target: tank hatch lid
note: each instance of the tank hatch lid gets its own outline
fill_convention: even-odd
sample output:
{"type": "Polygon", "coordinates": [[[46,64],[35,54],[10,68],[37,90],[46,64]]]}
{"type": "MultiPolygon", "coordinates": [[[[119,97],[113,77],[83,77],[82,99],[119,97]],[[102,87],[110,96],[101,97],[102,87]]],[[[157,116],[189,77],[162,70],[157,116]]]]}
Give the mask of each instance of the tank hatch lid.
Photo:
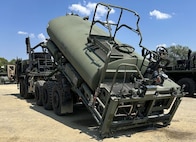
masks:
{"type": "Polygon", "coordinates": [[[122,54],[114,48],[112,48],[115,43],[116,42],[112,41],[110,37],[106,36],[95,35],[91,35],[88,39],[88,41],[93,45],[91,46],[90,46],[89,50],[94,52],[101,60],[105,61],[108,53],[111,49],[112,50],[110,58],[115,59],[119,59],[123,58],[123,54],[122,54]]]}

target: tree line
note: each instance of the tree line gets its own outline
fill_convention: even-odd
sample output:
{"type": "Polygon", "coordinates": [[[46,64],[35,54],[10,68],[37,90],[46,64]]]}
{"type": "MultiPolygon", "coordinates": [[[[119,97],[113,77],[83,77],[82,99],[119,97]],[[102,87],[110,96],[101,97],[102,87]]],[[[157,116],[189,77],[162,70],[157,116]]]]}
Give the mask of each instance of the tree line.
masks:
{"type": "Polygon", "coordinates": [[[0,57],[0,74],[2,72],[6,72],[7,67],[5,66],[10,65],[15,65],[15,63],[16,59],[11,59],[13,60],[9,61],[3,57],[0,57]]]}
{"type": "Polygon", "coordinates": [[[192,51],[189,47],[186,46],[176,45],[175,46],[171,46],[167,48],[168,52],[168,58],[170,59],[171,63],[171,64],[175,64],[177,60],[189,60],[196,57],[196,51],[192,51]]]}

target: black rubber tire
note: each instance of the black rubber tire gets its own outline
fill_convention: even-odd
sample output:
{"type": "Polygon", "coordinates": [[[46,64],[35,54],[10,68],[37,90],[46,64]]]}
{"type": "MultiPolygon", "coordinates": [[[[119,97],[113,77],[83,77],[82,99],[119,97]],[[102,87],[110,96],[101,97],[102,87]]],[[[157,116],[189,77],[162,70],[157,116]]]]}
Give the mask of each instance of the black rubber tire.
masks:
{"type": "Polygon", "coordinates": [[[185,85],[184,92],[188,92],[189,96],[193,96],[195,91],[195,85],[196,85],[194,80],[190,78],[183,78],[179,80],[178,83],[181,87],[182,86],[185,85]]]}
{"type": "Polygon", "coordinates": [[[25,88],[23,81],[23,79],[20,79],[20,96],[23,97],[24,97],[24,90],[25,92],[24,88],[25,90],[24,86],[25,88]]]}
{"type": "Polygon", "coordinates": [[[41,80],[39,81],[37,81],[35,85],[35,99],[36,103],[38,106],[42,106],[43,105],[42,98],[43,90],[43,86],[45,82],[46,81],[41,80]]]}
{"type": "Polygon", "coordinates": [[[65,115],[61,113],[61,105],[62,95],[62,91],[63,90],[59,89],[58,84],[56,84],[53,89],[52,94],[52,104],[54,113],[60,116],[65,115]]]}
{"type": "Polygon", "coordinates": [[[23,85],[24,89],[23,87],[24,92],[24,96],[23,94],[24,99],[31,99],[32,98],[32,94],[30,93],[28,93],[28,81],[27,80],[29,79],[25,78],[23,81],[23,85]]]}
{"type": "Polygon", "coordinates": [[[48,81],[44,83],[43,88],[42,100],[44,108],[47,110],[52,110],[52,90],[54,83],[53,81],[48,81]]]}

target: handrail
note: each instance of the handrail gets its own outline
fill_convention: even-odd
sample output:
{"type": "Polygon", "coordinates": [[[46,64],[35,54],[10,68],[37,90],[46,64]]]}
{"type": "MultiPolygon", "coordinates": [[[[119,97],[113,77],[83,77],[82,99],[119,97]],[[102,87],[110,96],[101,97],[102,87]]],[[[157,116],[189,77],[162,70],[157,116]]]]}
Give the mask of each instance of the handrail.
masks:
{"type": "Polygon", "coordinates": [[[140,31],[139,25],[140,17],[135,11],[125,8],[113,5],[106,4],[102,3],[98,3],[95,8],[95,9],[92,22],[89,33],[89,37],[90,37],[93,27],[96,23],[99,23],[108,29],[108,30],[111,40],[114,40],[117,32],[123,27],[125,27],[129,29],[130,30],[131,30],[139,35],[140,39],[139,44],[139,46],[143,48],[142,44],[141,46],[142,40],[142,35],[140,31]],[[127,11],[134,14],[137,18],[136,23],[136,29],[129,26],[125,24],[120,24],[121,18],[123,14],[124,11],[127,11]],[[107,8],[108,10],[106,16],[106,18],[104,22],[99,20],[96,20],[96,16],[97,10],[99,6],[103,6],[107,8]],[[112,9],[113,8],[120,9],[120,14],[116,24],[112,23],[110,23],[108,17],[109,19],[109,15],[112,9]],[[114,33],[112,36],[111,30],[112,30],[110,26],[112,25],[116,26],[115,31],[114,29],[114,33]]]}
{"type": "MultiPolygon", "coordinates": [[[[115,74],[113,78],[112,84],[110,90],[110,95],[113,89],[114,83],[115,85],[117,75],[119,70],[121,66],[126,66],[124,67],[128,66],[131,67],[135,67],[135,68],[139,74],[139,75],[143,81],[144,79],[144,78],[138,67],[134,64],[123,63],[119,64],[119,65],[116,70],[115,74]]],[[[126,74],[126,70],[124,73],[126,74]]],[[[123,81],[123,83],[124,83],[124,82],[123,81]]]]}

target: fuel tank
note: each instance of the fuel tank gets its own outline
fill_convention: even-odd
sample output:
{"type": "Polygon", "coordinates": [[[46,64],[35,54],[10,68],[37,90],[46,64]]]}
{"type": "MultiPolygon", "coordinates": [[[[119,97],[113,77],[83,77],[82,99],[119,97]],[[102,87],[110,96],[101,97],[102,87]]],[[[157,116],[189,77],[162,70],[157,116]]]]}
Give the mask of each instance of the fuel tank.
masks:
{"type": "MultiPolygon", "coordinates": [[[[97,26],[94,26],[91,32],[96,34],[94,35],[102,35],[95,38],[99,41],[99,45],[89,45],[88,42],[89,30],[91,26],[91,21],[85,20],[81,17],[73,15],[67,15],[65,16],[59,17],[50,21],[47,29],[48,34],[53,42],[59,50],[63,55],[72,65],[83,79],[89,86],[93,90],[97,87],[100,77],[102,71],[104,66],[107,53],[105,52],[109,51],[111,46],[107,38],[109,37],[106,32],[97,26]]],[[[138,55],[137,53],[133,52],[129,54],[117,51],[116,49],[112,49],[112,53],[115,57],[113,60],[111,59],[108,65],[108,69],[116,69],[120,63],[131,63],[135,64],[140,65],[142,61],[142,56],[138,55]]]]}

